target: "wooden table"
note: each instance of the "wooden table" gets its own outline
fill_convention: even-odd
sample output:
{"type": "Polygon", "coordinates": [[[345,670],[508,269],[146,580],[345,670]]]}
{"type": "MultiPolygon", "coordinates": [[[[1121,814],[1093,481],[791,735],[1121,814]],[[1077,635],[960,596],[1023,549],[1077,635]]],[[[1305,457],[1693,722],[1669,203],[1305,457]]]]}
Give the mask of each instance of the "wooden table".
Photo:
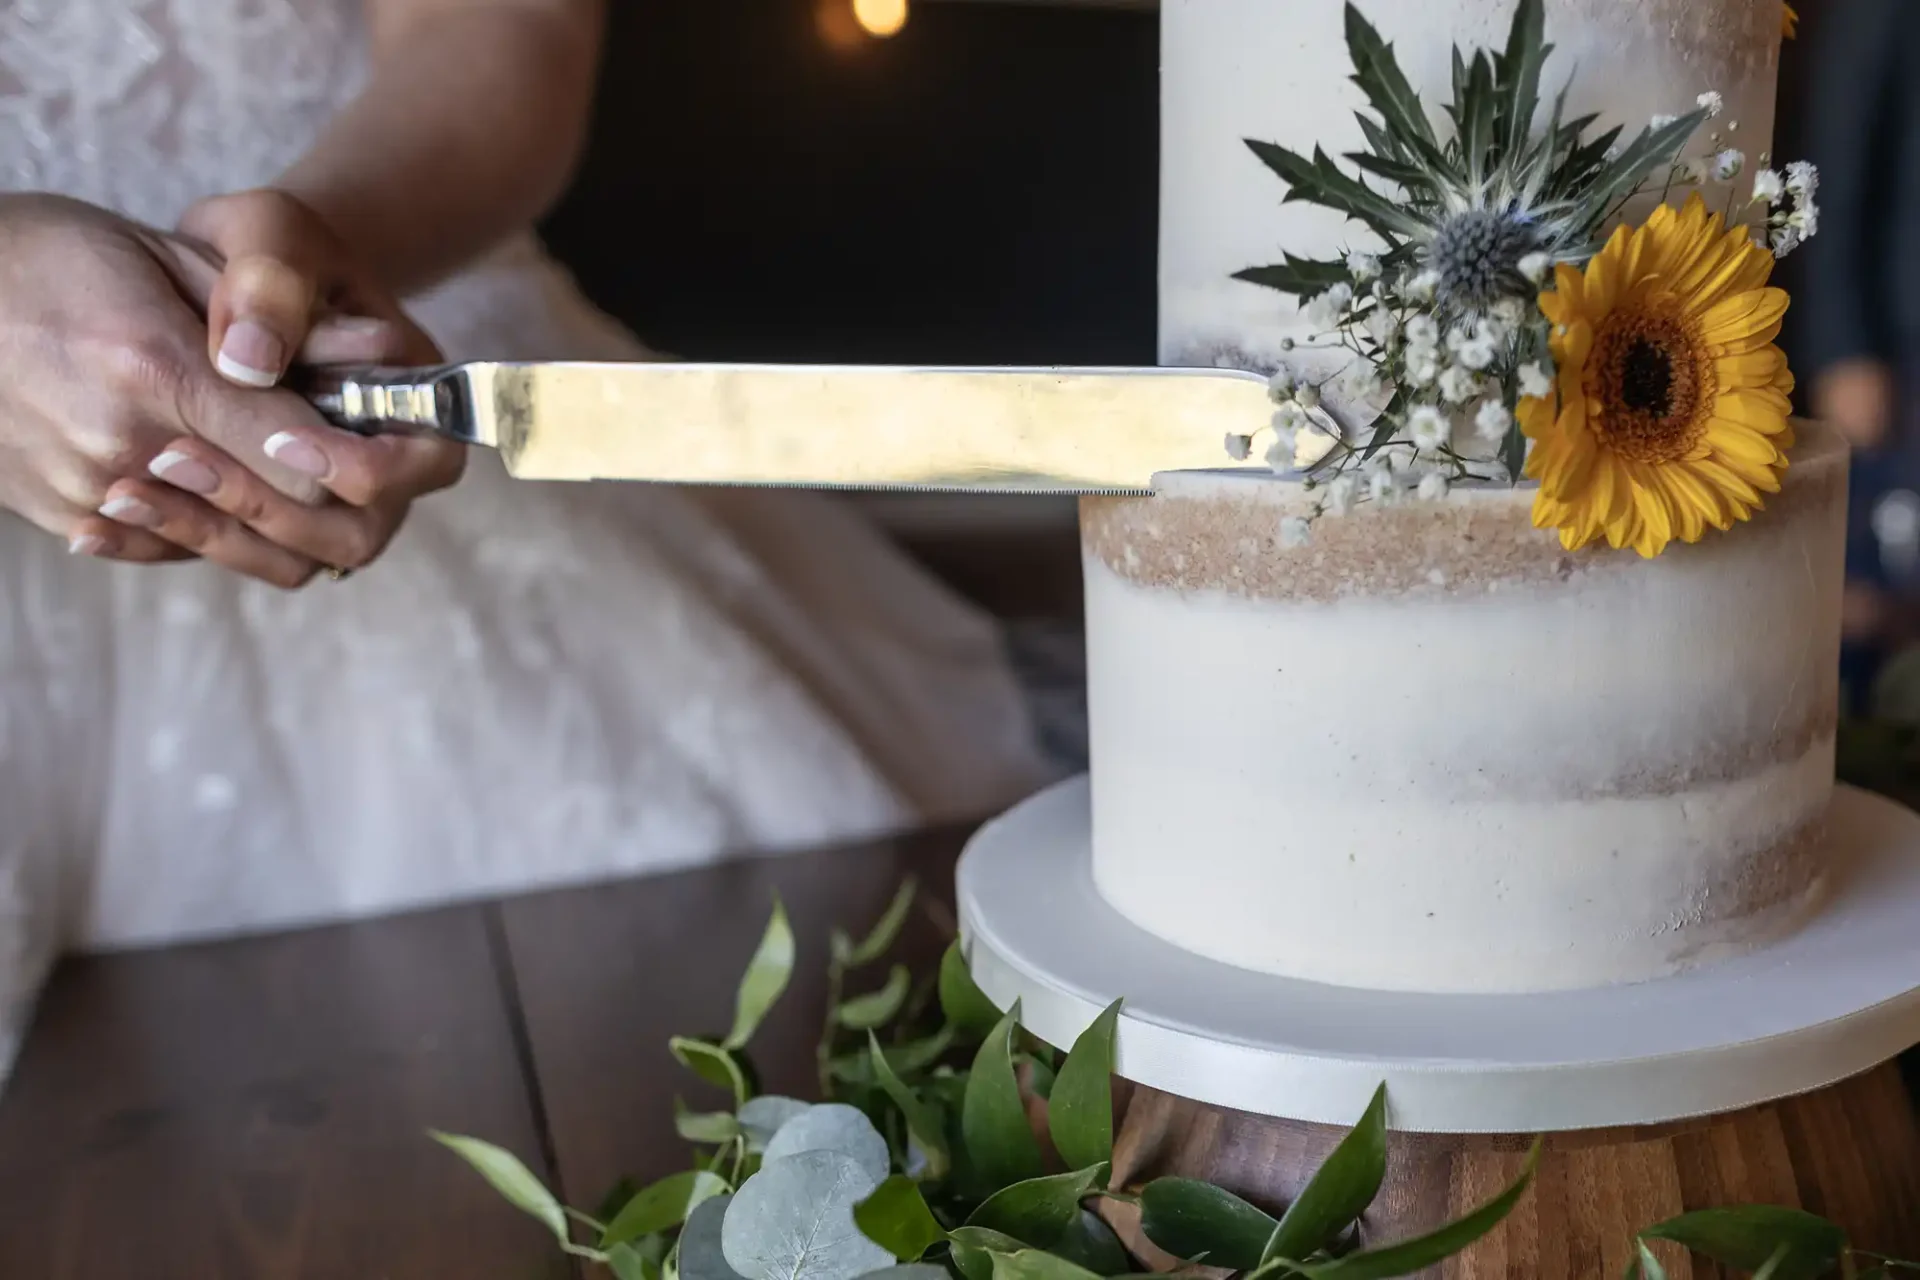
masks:
{"type": "MultiPolygon", "coordinates": [[[[752,1046],[767,1090],[808,1096],[824,1001],[825,934],[834,923],[863,929],[909,872],[944,896],[965,832],[952,831],[827,852],[477,904],[284,935],[74,961],[56,973],[0,1110],[0,1276],[12,1280],[526,1280],[576,1275],[542,1232],[424,1135],[429,1127],[471,1134],[510,1147],[572,1203],[591,1208],[623,1174],[643,1180],[685,1167],[686,1150],[673,1133],[672,1097],[717,1104],[666,1052],[669,1035],[723,1030],[738,975],[779,892],[800,940],[795,982],[752,1046]]],[[[951,915],[936,901],[904,940],[912,961],[935,961],[951,915]]]]}

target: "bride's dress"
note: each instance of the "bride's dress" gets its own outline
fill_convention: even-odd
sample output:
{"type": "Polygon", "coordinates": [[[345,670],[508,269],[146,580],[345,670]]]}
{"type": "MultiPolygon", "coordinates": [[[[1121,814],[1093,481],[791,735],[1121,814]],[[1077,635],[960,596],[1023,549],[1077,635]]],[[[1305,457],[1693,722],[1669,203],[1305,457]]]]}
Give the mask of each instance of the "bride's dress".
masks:
{"type": "MultiPolygon", "coordinates": [[[[988,810],[1033,787],[1046,772],[993,625],[945,593],[845,508],[810,495],[519,484],[479,455],[459,487],[421,503],[385,559],[357,578],[285,594],[203,566],[121,567],[69,556],[60,542],[0,512],[0,1074],[34,988],[59,948],[127,945],[383,910],[462,895],[695,862],[739,850],[790,847],[988,810]]],[[[359,0],[0,0],[0,165],[7,190],[57,190],[166,226],[195,197],[265,182],[298,155],[365,74],[359,0]]],[[[530,239],[518,240],[411,306],[452,358],[622,358],[644,354],[633,338],[591,307],[530,239]]]]}

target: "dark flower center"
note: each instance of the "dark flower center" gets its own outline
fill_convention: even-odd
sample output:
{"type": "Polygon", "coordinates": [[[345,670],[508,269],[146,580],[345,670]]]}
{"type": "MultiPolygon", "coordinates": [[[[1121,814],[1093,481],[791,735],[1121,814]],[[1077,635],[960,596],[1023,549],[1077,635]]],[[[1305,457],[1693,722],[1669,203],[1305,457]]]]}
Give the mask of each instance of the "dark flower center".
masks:
{"type": "Polygon", "coordinates": [[[1616,311],[1596,331],[1583,386],[1590,401],[1598,404],[1589,424],[1606,447],[1625,458],[1651,464],[1669,463],[1685,456],[1702,440],[1717,392],[1714,364],[1694,330],[1682,317],[1657,307],[1640,311],[1616,311]]]}
{"type": "Polygon", "coordinates": [[[1630,409],[1664,418],[1670,412],[1673,375],[1673,360],[1665,349],[1644,336],[1634,336],[1622,358],[1620,386],[1622,402],[1630,409]]]}

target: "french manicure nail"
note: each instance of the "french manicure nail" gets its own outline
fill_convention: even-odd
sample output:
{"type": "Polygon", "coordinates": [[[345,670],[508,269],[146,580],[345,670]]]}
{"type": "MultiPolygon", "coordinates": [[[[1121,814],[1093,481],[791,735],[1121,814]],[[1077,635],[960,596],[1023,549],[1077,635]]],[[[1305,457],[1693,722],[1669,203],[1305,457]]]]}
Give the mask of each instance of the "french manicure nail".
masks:
{"type": "Polygon", "coordinates": [[[285,359],[285,346],[278,337],[256,321],[241,318],[228,327],[215,361],[218,372],[230,380],[252,387],[271,387],[278,383],[285,359]]]}
{"type": "Polygon", "coordinates": [[[158,511],[139,499],[123,495],[111,498],[99,508],[100,514],[117,522],[150,528],[158,525],[160,519],[158,511]]]}
{"type": "Polygon", "coordinates": [[[157,455],[149,465],[150,472],[157,477],[183,490],[203,496],[211,495],[219,488],[219,480],[216,474],[203,464],[185,454],[169,450],[157,455]]]}
{"type": "Polygon", "coordinates": [[[68,549],[70,554],[91,556],[100,554],[106,547],[106,541],[101,536],[90,534],[83,534],[74,537],[70,540],[68,549]]]}
{"type": "Polygon", "coordinates": [[[324,454],[314,445],[288,432],[278,432],[268,438],[263,447],[268,457],[293,470],[314,478],[325,478],[331,470],[330,464],[324,454]]]}

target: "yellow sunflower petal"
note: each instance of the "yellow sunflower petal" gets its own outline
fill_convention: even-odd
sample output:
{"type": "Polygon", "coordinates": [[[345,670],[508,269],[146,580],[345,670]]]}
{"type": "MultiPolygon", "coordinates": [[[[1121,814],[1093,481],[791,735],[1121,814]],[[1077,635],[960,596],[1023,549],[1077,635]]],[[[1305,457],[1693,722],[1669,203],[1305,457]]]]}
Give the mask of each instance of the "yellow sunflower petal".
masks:
{"type": "Polygon", "coordinates": [[[1787,407],[1766,395],[1758,395],[1746,390],[1721,394],[1714,402],[1712,412],[1715,419],[1737,423],[1763,435],[1776,435],[1787,425],[1787,407]]]}
{"type": "Polygon", "coordinates": [[[1788,308],[1789,298],[1785,291],[1777,288],[1762,288],[1731,296],[1708,308],[1701,317],[1701,333],[1704,341],[1717,346],[1729,346],[1746,342],[1763,333],[1777,334],[1781,322],[1788,308]]]}

